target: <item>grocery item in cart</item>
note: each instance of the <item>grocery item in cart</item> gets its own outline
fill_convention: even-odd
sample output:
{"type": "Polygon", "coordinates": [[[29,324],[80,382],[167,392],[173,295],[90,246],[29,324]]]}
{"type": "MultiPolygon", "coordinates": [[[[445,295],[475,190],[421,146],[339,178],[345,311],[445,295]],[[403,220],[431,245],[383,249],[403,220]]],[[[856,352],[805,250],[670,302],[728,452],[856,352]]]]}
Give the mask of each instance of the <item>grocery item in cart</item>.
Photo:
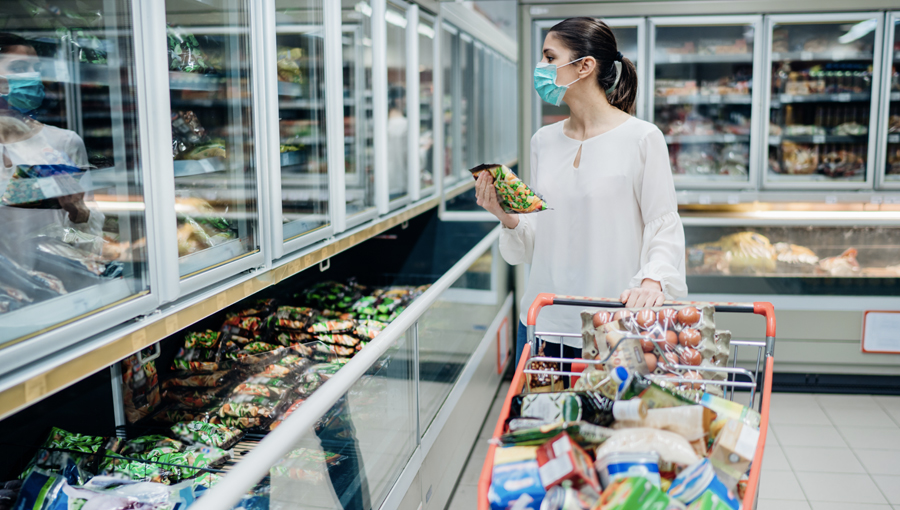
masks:
{"type": "Polygon", "coordinates": [[[541,480],[545,488],[560,484],[565,480],[572,482],[576,488],[587,485],[596,490],[600,491],[600,484],[591,459],[587,453],[574,441],[570,438],[566,432],[563,432],[538,447],[536,454],[541,480]]]}
{"type": "Polygon", "coordinates": [[[585,421],[565,422],[559,422],[548,424],[541,424],[542,420],[522,420],[538,422],[538,426],[533,426],[529,424],[527,428],[517,428],[512,421],[508,432],[499,437],[499,442],[505,446],[516,445],[521,446],[540,445],[563,432],[584,448],[591,445],[598,445],[610,437],[613,431],[607,428],[598,426],[585,421]]]}
{"type": "Polygon", "coordinates": [[[600,510],[673,510],[678,507],[672,505],[672,501],[670,497],[645,477],[629,477],[613,481],[604,491],[598,504],[593,507],[600,510]]]}
{"type": "Polygon", "coordinates": [[[510,213],[529,213],[547,210],[548,206],[541,196],[536,193],[521,181],[510,169],[503,165],[491,164],[482,164],[469,170],[476,180],[482,172],[488,172],[492,177],[499,201],[505,212],[510,213]]]}
{"type": "Polygon", "coordinates": [[[195,374],[188,372],[179,372],[174,374],[168,379],[162,382],[162,388],[165,389],[179,387],[192,387],[219,388],[224,386],[234,376],[233,372],[226,370],[202,374],[195,374]]]}
{"type": "Polygon", "coordinates": [[[525,417],[537,418],[548,423],[565,422],[572,422],[582,420],[601,426],[607,426],[617,420],[639,419],[646,415],[646,404],[639,400],[625,401],[615,401],[596,393],[586,392],[558,392],[554,393],[536,393],[516,395],[510,404],[510,418],[525,417]]]}
{"type": "Polygon", "coordinates": [[[640,427],[664,430],[676,433],[688,440],[698,455],[705,456],[707,448],[707,439],[709,435],[709,424],[712,419],[712,412],[699,405],[649,409],[645,418],[641,420],[627,421],[618,421],[612,425],[615,429],[640,427]]]}
{"type": "Polygon", "coordinates": [[[748,471],[751,462],[755,455],[760,432],[756,429],[737,420],[729,420],[719,434],[709,453],[709,459],[719,478],[730,490],[735,491],[739,480],[748,471]]]}
{"type": "Polygon", "coordinates": [[[741,504],[734,494],[719,480],[709,459],[703,459],[689,466],[680,472],[673,482],[668,492],[671,497],[685,504],[689,505],[693,503],[706,493],[711,493],[720,501],[727,505],[730,510],[740,510],[741,504]]]}
{"type": "Polygon", "coordinates": [[[488,494],[488,498],[492,510],[506,510],[513,508],[520,510],[540,510],[546,491],[541,479],[537,458],[537,447],[521,446],[504,448],[497,448],[494,453],[492,476],[492,480],[488,494]]]}
{"type": "MultiPolygon", "coordinates": [[[[528,391],[532,393],[562,391],[565,387],[565,382],[561,377],[547,374],[525,374],[528,391]]],[[[536,370],[541,370],[545,371],[552,370],[559,371],[560,367],[559,363],[544,361],[530,361],[529,368],[536,370]]],[[[544,348],[545,344],[541,342],[538,351],[537,357],[545,357],[544,348]]]]}
{"type": "Polygon", "coordinates": [[[634,477],[644,477],[655,486],[660,487],[661,480],[659,470],[660,456],[654,452],[616,452],[597,459],[596,468],[600,479],[601,485],[605,488],[610,486],[612,482],[625,478],[634,477]]]}
{"type": "Polygon", "coordinates": [[[700,458],[686,439],[678,434],[662,430],[646,428],[628,428],[615,431],[613,435],[598,448],[595,453],[596,458],[600,459],[613,452],[641,452],[654,451],[658,453],[663,461],[672,463],[682,466],[689,466],[697,462],[700,458]]]}

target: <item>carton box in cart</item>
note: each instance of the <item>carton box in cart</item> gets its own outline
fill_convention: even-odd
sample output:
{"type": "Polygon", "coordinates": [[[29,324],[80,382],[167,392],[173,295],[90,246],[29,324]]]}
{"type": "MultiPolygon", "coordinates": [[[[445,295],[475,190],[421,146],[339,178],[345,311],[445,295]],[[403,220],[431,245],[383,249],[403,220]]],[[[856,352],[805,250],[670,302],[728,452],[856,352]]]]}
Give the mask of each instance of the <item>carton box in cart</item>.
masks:
{"type": "Polygon", "coordinates": [[[564,432],[563,432],[541,446],[537,449],[537,458],[541,479],[545,488],[560,484],[563,480],[570,480],[576,488],[586,484],[590,486],[599,492],[601,489],[596,471],[588,454],[564,432]]]}
{"type": "Polygon", "coordinates": [[[757,443],[759,439],[759,431],[748,425],[736,420],[729,420],[723,428],[712,447],[709,457],[710,461],[723,484],[733,491],[741,477],[749,468],[756,451],[757,443]]]}

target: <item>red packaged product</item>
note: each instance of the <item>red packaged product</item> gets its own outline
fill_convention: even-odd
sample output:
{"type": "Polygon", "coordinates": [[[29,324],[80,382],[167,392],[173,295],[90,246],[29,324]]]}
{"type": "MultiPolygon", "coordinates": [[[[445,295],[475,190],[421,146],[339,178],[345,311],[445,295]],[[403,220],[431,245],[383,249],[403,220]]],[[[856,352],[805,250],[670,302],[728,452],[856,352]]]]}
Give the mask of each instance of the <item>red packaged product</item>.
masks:
{"type": "Polygon", "coordinates": [[[576,489],[586,483],[597,491],[601,491],[601,487],[591,459],[587,453],[576,443],[572,440],[566,432],[562,432],[541,446],[537,450],[537,460],[541,480],[545,488],[560,484],[563,480],[570,480],[576,489]]]}

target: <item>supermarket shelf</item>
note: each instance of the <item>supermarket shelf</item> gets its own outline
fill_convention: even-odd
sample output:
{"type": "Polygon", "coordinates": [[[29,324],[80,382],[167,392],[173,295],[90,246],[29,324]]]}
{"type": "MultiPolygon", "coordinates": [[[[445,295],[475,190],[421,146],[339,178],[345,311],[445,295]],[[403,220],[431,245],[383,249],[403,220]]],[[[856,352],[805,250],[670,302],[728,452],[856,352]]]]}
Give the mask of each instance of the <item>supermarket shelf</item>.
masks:
{"type": "Polygon", "coordinates": [[[832,94],[815,94],[801,95],[781,94],[773,98],[771,105],[772,108],[778,108],[783,104],[808,103],[835,102],[843,103],[850,102],[867,102],[871,100],[871,95],[867,93],[834,93],[832,94]]]}
{"type": "Polygon", "coordinates": [[[805,61],[820,61],[865,60],[871,61],[874,57],[873,53],[867,52],[863,52],[839,51],[811,52],[807,51],[772,53],[772,61],[798,60],[805,61]]]}
{"type": "Polygon", "coordinates": [[[752,99],[750,94],[736,94],[732,95],[697,95],[675,96],[656,96],[654,100],[656,105],[689,104],[751,104],[752,99]]]}
{"type": "Polygon", "coordinates": [[[748,53],[740,54],[736,53],[734,54],[659,54],[654,57],[654,64],[674,64],[707,63],[748,63],[753,61],[753,53],[748,53]]]}
{"type": "Polygon", "coordinates": [[[834,144],[838,143],[857,144],[864,144],[868,143],[868,134],[856,136],[842,135],[775,135],[769,136],[769,145],[779,145],[784,141],[789,141],[798,143],[815,144],[834,144]]]}
{"type": "Polygon", "coordinates": [[[325,106],[324,101],[314,101],[307,99],[296,99],[298,100],[283,101],[279,101],[278,108],[284,110],[324,110],[325,106]]]}
{"type": "Polygon", "coordinates": [[[169,71],[169,85],[171,90],[209,91],[215,91],[219,90],[224,81],[224,77],[217,75],[208,75],[193,73],[169,71]]]}
{"type": "Polygon", "coordinates": [[[228,261],[258,252],[258,250],[247,250],[243,239],[232,239],[216,246],[183,256],[179,258],[179,271],[183,278],[214,267],[224,262],[228,261]]]}
{"type": "Polygon", "coordinates": [[[711,135],[668,135],[664,137],[667,144],[697,144],[720,143],[734,143],[736,142],[749,143],[750,139],[750,135],[718,134],[711,135]]]}
{"type": "Polygon", "coordinates": [[[206,158],[199,160],[177,160],[173,162],[174,168],[174,173],[175,177],[183,177],[225,171],[226,167],[225,162],[223,158],[206,158]]]}
{"type": "Polygon", "coordinates": [[[275,262],[275,266],[267,270],[241,274],[168,305],[151,315],[138,318],[48,358],[32,364],[22,370],[0,378],[0,415],[1,419],[107,367],[131,354],[149,346],[186,327],[243,299],[313,266],[430,210],[438,206],[440,198],[435,196],[400,209],[386,216],[372,220],[331,239],[320,242],[275,262]]]}
{"type": "Polygon", "coordinates": [[[738,206],[742,204],[767,203],[799,203],[820,204],[824,207],[843,203],[843,208],[847,208],[847,204],[853,204],[855,209],[862,211],[878,211],[884,204],[894,209],[900,204],[900,194],[887,192],[859,191],[748,191],[739,190],[729,191],[699,191],[681,190],[676,192],[679,205],[682,210],[703,210],[711,208],[721,212],[723,206],[738,206]]]}

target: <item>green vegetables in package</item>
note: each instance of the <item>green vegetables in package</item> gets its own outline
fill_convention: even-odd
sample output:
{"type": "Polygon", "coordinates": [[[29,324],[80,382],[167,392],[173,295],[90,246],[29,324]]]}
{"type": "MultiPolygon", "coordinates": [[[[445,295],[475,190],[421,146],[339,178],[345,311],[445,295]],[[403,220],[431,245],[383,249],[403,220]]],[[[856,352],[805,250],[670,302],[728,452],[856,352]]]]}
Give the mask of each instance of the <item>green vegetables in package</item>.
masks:
{"type": "Polygon", "coordinates": [[[549,209],[543,198],[532,190],[523,182],[506,166],[493,164],[483,164],[471,169],[472,176],[477,179],[482,172],[487,172],[492,176],[499,200],[505,212],[510,213],[528,213],[541,211],[549,209]]]}

